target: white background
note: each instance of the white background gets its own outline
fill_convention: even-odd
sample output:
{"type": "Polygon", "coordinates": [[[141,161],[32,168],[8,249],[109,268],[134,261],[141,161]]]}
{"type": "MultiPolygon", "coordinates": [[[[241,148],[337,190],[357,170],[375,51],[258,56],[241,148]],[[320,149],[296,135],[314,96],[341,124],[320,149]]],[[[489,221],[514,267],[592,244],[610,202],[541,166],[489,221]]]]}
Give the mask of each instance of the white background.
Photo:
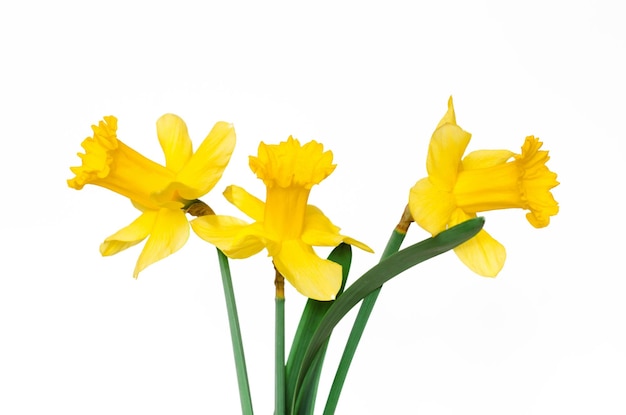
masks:
{"type": "MultiPolygon", "coordinates": [[[[540,136],[551,155],[550,166],[562,184],[553,191],[562,208],[549,227],[537,231],[527,223],[521,210],[488,212],[486,227],[508,250],[507,264],[496,280],[475,276],[451,252],[406,272],[385,286],[361,344],[339,404],[338,414],[485,414],[626,413],[626,284],[623,264],[624,116],[626,31],[618,1],[554,2],[313,2],[309,3],[223,2],[23,2],[0,5],[0,179],[2,183],[0,273],[0,414],[237,414],[240,408],[215,249],[192,234],[183,250],[154,265],[133,281],[132,272],[140,247],[103,259],[97,249],[104,238],[134,220],[137,213],[125,198],[91,185],[79,192],[66,187],[82,140],[91,134],[90,126],[109,114],[119,117],[119,138],[152,159],[163,162],[155,131],[156,118],[169,111],[185,119],[196,146],[218,119],[234,123],[238,141],[231,163],[214,191],[202,198],[220,213],[244,216],[222,198],[221,190],[235,182],[262,198],[265,190],[246,165],[248,155],[255,154],[259,140],[275,144],[292,134],[304,142],[315,138],[333,151],[338,169],[312,192],[311,200],[348,234],[373,246],[376,256],[355,250],[352,279],[375,264],[406,203],[409,188],[424,175],[428,140],[453,94],[459,125],[473,134],[469,150],[499,148],[518,151],[526,134],[540,136]]],[[[265,415],[273,412],[273,276],[270,259],[263,255],[232,263],[255,411],[265,415]]],[[[287,288],[287,337],[290,341],[305,298],[287,288]]],[[[327,362],[333,368],[349,325],[339,326],[327,362]]],[[[429,236],[417,226],[410,228],[406,244],[429,236]]],[[[324,397],[333,374],[327,370],[319,393],[324,397]]]]}

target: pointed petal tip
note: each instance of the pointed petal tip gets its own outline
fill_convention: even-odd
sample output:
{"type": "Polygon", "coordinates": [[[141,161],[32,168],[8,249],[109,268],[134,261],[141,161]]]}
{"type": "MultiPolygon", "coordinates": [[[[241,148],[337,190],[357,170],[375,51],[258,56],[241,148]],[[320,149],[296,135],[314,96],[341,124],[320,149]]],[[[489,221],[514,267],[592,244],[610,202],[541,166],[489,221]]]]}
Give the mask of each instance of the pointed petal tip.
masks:
{"type": "Polygon", "coordinates": [[[348,237],[344,237],[344,242],[361,249],[362,250],[369,253],[375,253],[375,251],[370,247],[364,243],[361,242],[353,238],[348,237]]]}
{"type": "Polygon", "coordinates": [[[440,121],[437,127],[438,128],[444,125],[445,124],[450,124],[457,125],[456,122],[456,118],[455,113],[452,96],[450,96],[448,100],[448,107],[446,112],[442,119],[440,121]]]}

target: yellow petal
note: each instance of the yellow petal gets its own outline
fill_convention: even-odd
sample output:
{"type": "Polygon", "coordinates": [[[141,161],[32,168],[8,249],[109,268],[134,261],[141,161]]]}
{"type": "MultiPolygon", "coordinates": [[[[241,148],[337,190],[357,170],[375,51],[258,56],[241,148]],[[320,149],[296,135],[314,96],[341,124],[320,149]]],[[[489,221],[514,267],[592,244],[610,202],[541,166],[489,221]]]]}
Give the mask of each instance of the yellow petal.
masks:
{"type": "Polygon", "coordinates": [[[106,238],[104,242],[100,246],[100,251],[103,256],[110,256],[118,253],[128,248],[137,244],[143,240],[149,235],[157,216],[157,211],[146,211],[129,225],[110,236],[106,238]]]}
{"type": "Polygon", "coordinates": [[[353,246],[355,246],[365,251],[370,253],[374,253],[374,250],[367,245],[353,238],[346,236],[342,236],[343,238],[343,242],[353,246]]]}
{"type": "Polygon", "coordinates": [[[157,135],[165,156],[167,168],[175,172],[179,172],[188,161],[192,155],[192,145],[185,122],[179,117],[173,114],[165,114],[157,120],[157,135]]]}
{"type": "Polygon", "coordinates": [[[524,172],[523,178],[524,198],[528,203],[528,207],[531,211],[526,215],[527,219],[534,227],[539,228],[548,226],[550,222],[550,217],[556,215],[559,211],[559,207],[550,190],[559,184],[556,173],[549,170],[546,164],[550,158],[547,151],[539,151],[543,144],[539,139],[533,136],[527,136],[525,142],[522,147],[522,155],[516,155],[516,161],[521,165],[524,172]]]}
{"type": "Polygon", "coordinates": [[[502,164],[506,162],[516,154],[507,150],[479,150],[470,153],[464,157],[462,164],[464,170],[469,169],[487,168],[502,164]]]}
{"type": "Polygon", "coordinates": [[[427,170],[430,178],[434,185],[446,190],[452,190],[454,185],[461,162],[462,157],[471,138],[471,134],[463,130],[459,126],[452,124],[445,124],[436,129],[431,138],[427,159],[427,170]]]}
{"type": "Polygon", "coordinates": [[[290,136],[287,140],[276,145],[268,145],[262,142],[259,145],[257,157],[249,156],[249,163],[251,170],[265,183],[268,188],[276,186],[283,187],[298,186],[309,190],[313,185],[318,184],[334,171],[336,165],[332,164],[333,156],[332,151],[323,151],[323,145],[315,141],[311,141],[303,145],[296,139],[290,136]]]}
{"type": "Polygon", "coordinates": [[[341,286],[342,278],[342,269],[340,265],[328,260],[324,260],[317,256],[311,247],[297,240],[283,241],[280,253],[274,257],[274,264],[279,272],[302,294],[310,298],[321,301],[329,301],[334,299],[341,286]]]}
{"type": "Polygon", "coordinates": [[[148,239],[138,259],[133,275],[136,279],[140,272],[148,266],[162,259],[179,250],[186,242],[189,236],[189,227],[187,219],[183,211],[176,209],[175,210],[162,208],[158,212],[148,239]]]}
{"type": "Polygon", "coordinates": [[[214,187],[217,182],[221,177],[231,157],[235,144],[236,139],[235,132],[233,125],[225,122],[218,122],[176,177],[176,181],[184,184],[186,186],[180,190],[180,194],[184,199],[191,200],[201,197],[214,187]],[[194,189],[192,192],[188,189],[194,189]]]}
{"type": "Polygon", "coordinates": [[[451,193],[440,188],[434,185],[427,177],[419,181],[411,188],[409,198],[409,209],[414,220],[418,225],[432,234],[435,235],[446,229],[452,213],[456,208],[454,198],[451,193]]]}
{"type": "Polygon", "coordinates": [[[448,108],[446,113],[442,118],[437,126],[437,129],[445,124],[451,124],[456,125],[456,120],[454,108],[453,104],[453,100],[452,96],[450,96],[448,102],[448,108]]]}
{"type": "MultiPolygon", "coordinates": [[[[466,266],[479,275],[487,277],[495,277],[500,271],[504,265],[506,257],[506,252],[505,248],[485,231],[481,230],[476,236],[454,249],[457,255],[466,266]]],[[[466,220],[474,217],[477,215],[469,215],[458,209],[453,215],[450,226],[453,226],[466,220]]]]}
{"type": "Polygon", "coordinates": [[[343,241],[343,237],[339,234],[340,228],[334,225],[326,215],[318,208],[312,205],[306,205],[302,236],[301,235],[302,241],[309,245],[322,246],[337,246],[343,241]]]}
{"type": "Polygon", "coordinates": [[[79,190],[85,185],[108,176],[111,170],[111,162],[112,158],[111,153],[115,151],[118,147],[117,130],[117,118],[113,116],[105,116],[103,120],[97,125],[92,125],[93,137],[88,137],[80,144],[86,152],[77,154],[81,159],[83,165],[69,168],[77,176],[67,181],[69,187],[79,190]]]}
{"type": "Polygon", "coordinates": [[[324,214],[320,209],[309,204],[306,209],[303,232],[301,237],[302,241],[308,245],[315,246],[336,246],[343,242],[356,246],[368,252],[374,252],[370,247],[354,239],[340,234],[340,228],[334,225],[324,214]]]}
{"type": "Polygon", "coordinates": [[[169,182],[166,187],[159,191],[155,192],[151,195],[151,200],[158,204],[159,207],[163,207],[171,209],[182,209],[185,203],[181,198],[181,195],[192,195],[196,193],[196,189],[177,181],[169,182]]]}
{"type": "Polygon", "coordinates": [[[265,208],[265,203],[261,200],[252,195],[243,188],[233,185],[227,187],[224,193],[225,198],[248,216],[256,221],[263,221],[265,208]]]}
{"type": "Polygon", "coordinates": [[[262,231],[261,227],[255,223],[251,225],[240,219],[228,216],[216,215],[208,215],[197,218],[191,221],[191,226],[195,233],[201,238],[217,247],[228,256],[235,259],[246,258],[259,252],[265,247],[261,233],[262,231]]]}

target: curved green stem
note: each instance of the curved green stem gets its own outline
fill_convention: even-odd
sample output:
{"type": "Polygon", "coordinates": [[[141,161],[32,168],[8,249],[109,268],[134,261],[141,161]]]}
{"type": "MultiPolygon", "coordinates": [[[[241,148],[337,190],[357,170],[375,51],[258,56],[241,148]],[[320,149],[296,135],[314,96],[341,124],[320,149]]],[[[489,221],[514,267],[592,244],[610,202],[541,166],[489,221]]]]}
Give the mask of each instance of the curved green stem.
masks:
{"type": "Polygon", "coordinates": [[[274,415],[285,415],[286,396],[285,392],[285,332],[284,334],[285,325],[284,304],[285,306],[284,289],[284,278],[276,269],[276,276],[275,283],[276,287],[275,308],[275,410],[274,415]]]}
{"type": "Polygon", "coordinates": [[[245,358],[236,305],[229,266],[228,259],[218,248],[218,256],[226,303],[233,350],[235,361],[242,412],[245,415],[252,415],[253,413],[250,391],[248,380],[245,358]]]}

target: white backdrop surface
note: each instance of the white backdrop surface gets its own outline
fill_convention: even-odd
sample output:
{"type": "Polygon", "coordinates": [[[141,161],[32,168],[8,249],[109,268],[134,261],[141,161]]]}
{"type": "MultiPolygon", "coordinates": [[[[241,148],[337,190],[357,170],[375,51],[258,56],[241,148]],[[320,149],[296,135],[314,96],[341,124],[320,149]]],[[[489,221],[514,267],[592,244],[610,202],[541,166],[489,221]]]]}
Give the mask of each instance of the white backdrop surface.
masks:
{"type": "MultiPolygon", "coordinates": [[[[204,200],[220,213],[243,216],[220,196],[227,184],[238,184],[262,198],[265,189],[247,167],[247,155],[255,154],[259,141],[277,143],[292,135],[304,142],[315,139],[333,151],[338,168],[310,197],[347,234],[368,243],[378,254],[354,251],[352,280],[375,264],[406,203],[409,189],[424,174],[428,139],[453,95],[459,125],[473,134],[469,150],[499,148],[518,151],[526,134],[541,137],[552,157],[549,164],[561,183],[553,192],[562,209],[546,229],[534,230],[519,210],[486,213],[486,228],[508,248],[507,264],[496,280],[475,276],[451,252],[406,272],[385,286],[358,351],[338,407],[337,414],[486,414],[626,413],[626,277],[623,265],[624,120],[626,33],[618,1],[449,2],[250,2],[26,1],[0,4],[0,120],[2,125],[0,235],[0,414],[237,414],[239,406],[232,354],[215,249],[192,234],[183,250],[147,268],[136,281],[131,275],[140,247],[103,259],[97,249],[102,240],[137,217],[127,199],[91,185],[79,192],[66,187],[82,141],[105,114],[119,117],[119,139],[152,159],[163,162],[154,124],[163,113],[174,112],[185,120],[197,146],[217,120],[235,123],[238,144],[223,178],[204,200]]],[[[273,276],[270,259],[262,254],[247,260],[231,262],[256,414],[273,413],[273,276]]],[[[290,341],[305,299],[287,287],[287,337],[290,341]]],[[[326,362],[332,368],[349,325],[339,325],[326,362]]],[[[416,242],[429,235],[414,225],[404,244],[416,242]]],[[[326,370],[319,393],[325,396],[333,374],[326,370]]]]}

